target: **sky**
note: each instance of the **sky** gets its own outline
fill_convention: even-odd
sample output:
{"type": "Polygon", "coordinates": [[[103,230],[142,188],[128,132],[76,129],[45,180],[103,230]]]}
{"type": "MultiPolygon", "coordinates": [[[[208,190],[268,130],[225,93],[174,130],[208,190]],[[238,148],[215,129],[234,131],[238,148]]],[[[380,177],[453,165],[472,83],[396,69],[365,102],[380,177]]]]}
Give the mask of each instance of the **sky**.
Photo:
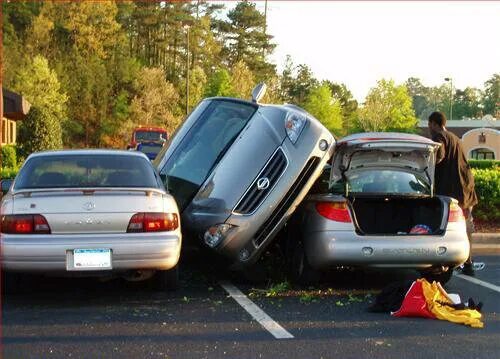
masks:
{"type": "MultiPolygon", "coordinates": [[[[438,86],[444,84],[444,77],[452,78],[454,87],[463,89],[467,86],[481,88],[492,75],[500,72],[500,1],[285,1],[269,0],[267,14],[268,34],[272,35],[277,46],[270,59],[281,71],[286,55],[291,55],[294,64],[306,64],[311,68],[316,78],[345,83],[356,99],[362,102],[370,89],[382,78],[391,79],[400,84],[410,77],[417,77],[427,86],[438,86]]],[[[264,12],[265,1],[256,1],[258,10],[264,12]]],[[[227,8],[233,8],[237,2],[225,2],[227,8]]]]}

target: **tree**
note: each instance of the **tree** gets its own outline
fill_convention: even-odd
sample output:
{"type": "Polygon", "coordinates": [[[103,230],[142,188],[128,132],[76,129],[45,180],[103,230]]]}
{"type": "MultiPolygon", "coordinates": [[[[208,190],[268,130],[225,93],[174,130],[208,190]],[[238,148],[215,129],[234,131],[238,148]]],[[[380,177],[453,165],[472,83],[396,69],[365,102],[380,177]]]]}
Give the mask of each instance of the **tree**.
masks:
{"type": "Polygon", "coordinates": [[[232,67],[231,72],[231,86],[233,94],[236,97],[244,99],[250,99],[252,90],[255,86],[254,76],[245,63],[241,59],[232,67]]]}
{"type": "Polygon", "coordinates": [[[480,112],[481,98],[482,95],[480,90],[475,88],[467,87],[463,90],[457,89],[455,93],[453,107],[453,117],[457,119],[470,118],[476,118],[480,116],[480,112]]]}
{"type": "Polygon", "coordinates": [[[411,96],[414,110],[417,117],[421,119],[427,119],[430,113],[434,111],[436,107],[436,103],[432,101],[432,96],[431,89],[427,87],[422,84],[420,79],[413,77],[409,77],[405,83],[409,94],[411,96]]]}
{"type": "Polygon", "coordinates": [[[62,90],[57,75],[54,70],[50,69],[47,59],[37,54],[33,59],[26,67],[19,70],[12,86],[14,90],[20,93],[34,106],[49,112],[52,117],[60,123],[63,122],[66,116],[66,104],[68,97],[62,90]]]}
{"type": "Polygon", "coordinates": [[[303,64],[296,66],[294,65],[290,56],[286,57],[284,69],[280,77],[281,85],[281,97],[287,102],[302,106],[310,91],[318,85],[318,80],[313,75],[312,71],[307,65],[303,64]]]}
{"type": "Polygon", "coordinates": [[[342,131],[342,109],[339,101],[334,99],[333,99],[331,91],[327,84],[323,84],[316,87],[311,90],[304,104],[304,108],[316,118],[335,135],[339,135],[342,131]]]}
{"type": "Polygon", "coordinates": [[[416,128],[417,122],[413,108],[411,99],[405,85],[395,85],[393,80],[388,81],[383,79],[377,82],[377,86],[371,89],[366,98],[364,106],[359,111],[359,115],[354,124],[354,130],[360,132],[376,131],[374,132],[385,131],[408,132],[414,132],[416,128]]]}
{"type": "Polygon", "coordinates": [[[350,124],[355,122],[356,118],[358,106],[358,102],[354,99],[352,94],[345,84],[338,84],[327,80],[322,82],[330,88],[332,95],[333,99],[338,101],[342,109],[342,114],[343,120],[342,125],[343,133],[345,134],[349,133],[350,124]]]}
{"type": "Polygon", "coordinates": [[[227,70],[223,69],[219,69],[213,73],[213,75],[209,77],[206,88],[205,93],[205,97],[222,96],[233,96],[233,90],[231,84],[231,76],[227,70]]]}
{"type": "Polygon", "coordinates": [[[56,150],[62,148],[62,135],[60,123],[53,113],[42,107],[32,106],[26,118],[22,121],[18,132],[17,143],[19,154],[21,158],[25,158],[30,154],[34,152],[48,150],[56,150]]]}
{"type": "Polygon", "coordinates": [[[257,10],[255,4],[245,0],[238,3],[227,15],[229,22],[221,24],[221,32],[224,39],[224,50],[230,66],[235,65],[238,61],[243,60],[254,74],[258,81],[264,80],[269,76],[275,73],[275,66],[266,61],[265,56],[273,51],[276,45],[271,43],[272,36],[268,35],[264,33],[265,23],[265,16],[257,10]]]}
{"type": "Polygon", "coordinates": [[[131,120],[137,125],[158,125],[166,128],[169,133],[173,132],[179,124],[178,110],[177,105],[179,99],[179,95],[173,85],[165,80],[165,74],[163,70],[159,68],[143,68],[140,72],[135,84],[136,96],[133,98],[131,106],[131,120]]]}
{"type": "Polygon", "coordinates": [[[484,112],[486,114],[490,114],[496,118],[500,118],[500,74],[496,73],[490,79],[485,82],[485,86],[483,102],[484,112]]]}

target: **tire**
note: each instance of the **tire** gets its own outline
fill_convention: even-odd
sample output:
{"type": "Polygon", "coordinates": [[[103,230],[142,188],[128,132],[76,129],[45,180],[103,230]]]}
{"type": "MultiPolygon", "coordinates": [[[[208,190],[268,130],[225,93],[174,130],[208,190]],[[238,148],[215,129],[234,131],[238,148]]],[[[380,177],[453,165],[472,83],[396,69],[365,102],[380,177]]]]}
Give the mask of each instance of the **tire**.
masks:
{"type": "Polygon", "coordinates": [[[320,272],[313,268],[308,261],[304,245],[299,233],[300,233],[298,229],[292,227],[287,230],[287,245],[288,249],[287,251],[289,258],[289,274],[293,282],[302,286],[304,286],[318,283],[321,278],[320,272]]]}
{"type": "Polygon", "coordinates": [[[440,285],[445,285],[451,278],[453,274],[453,272],[452,268],[448,268],[447,270],[433,270],[425,272],[422,272],[421,275],[430,282],[434,281],[439,282],[442,284],[440,285]]]}
{"type": "Polygon", "coordinates": [[[179,269],[178,264],[169,270],[161,270],[156,272],[153,278],[155,283],[155,289],[163,291],[171,291],[175,290],[179,288],[179,269]]]}

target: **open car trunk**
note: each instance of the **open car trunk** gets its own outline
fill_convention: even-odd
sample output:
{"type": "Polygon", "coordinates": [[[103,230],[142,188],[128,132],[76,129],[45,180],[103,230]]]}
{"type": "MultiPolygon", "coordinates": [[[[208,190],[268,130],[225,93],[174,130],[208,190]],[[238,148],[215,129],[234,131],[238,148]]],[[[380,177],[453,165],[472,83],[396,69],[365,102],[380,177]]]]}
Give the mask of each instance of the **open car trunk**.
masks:
{"type": "Polygon", "coordinates": [[[439,197],[421,198],[413,197],[390,197],[381,195],[379,196],[349,196],[349,200],[353,217],[357,232],[362,235],[406,235],[410,234],[411,229],[418,225],[424,225],[430,228],[429,233],[425,233],[426,227],[420,226],[419,235],[435,235],[442,234],[444,229],[441,226],[443,219],[444,205],[439,197]]]}

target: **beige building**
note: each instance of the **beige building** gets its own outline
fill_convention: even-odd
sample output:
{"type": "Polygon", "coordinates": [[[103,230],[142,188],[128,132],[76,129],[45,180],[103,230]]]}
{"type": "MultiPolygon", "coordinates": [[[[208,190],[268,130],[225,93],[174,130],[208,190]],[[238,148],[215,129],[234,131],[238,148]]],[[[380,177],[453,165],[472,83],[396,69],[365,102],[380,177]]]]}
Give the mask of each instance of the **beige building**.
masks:
{"type": "MultiPolygon", "coordinates": [[[[457,120],[447,121],[446,129],[461,138],[463,146],[468,158],[473,159],[491,159],[500,160],[500,121],[493,119],[483,119],[479,120],[457,120]]],[[[419,128],[422,135],[430,137],[427,125],[427,121],[419,121],[419,128]]]]}

